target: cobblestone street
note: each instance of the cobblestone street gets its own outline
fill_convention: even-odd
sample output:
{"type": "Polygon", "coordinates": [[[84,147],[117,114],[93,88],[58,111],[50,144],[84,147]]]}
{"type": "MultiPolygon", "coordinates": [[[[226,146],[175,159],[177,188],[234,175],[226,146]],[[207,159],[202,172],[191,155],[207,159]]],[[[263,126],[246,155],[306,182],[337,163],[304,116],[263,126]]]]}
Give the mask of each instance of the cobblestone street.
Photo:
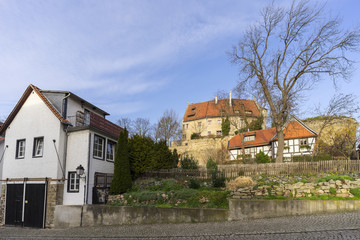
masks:
{"type": "Polygon", "coordinates": [[[16,227],[0,227],[0,239],[174,239],[179,240],[192,239],[196,240],[205,239],[360,239],[360,212],[348,212],[343,213],[320,215],[276,218],[231,222],[180,224],[162,224],[113,226],[64,229],[35,229],[16,227]]]}

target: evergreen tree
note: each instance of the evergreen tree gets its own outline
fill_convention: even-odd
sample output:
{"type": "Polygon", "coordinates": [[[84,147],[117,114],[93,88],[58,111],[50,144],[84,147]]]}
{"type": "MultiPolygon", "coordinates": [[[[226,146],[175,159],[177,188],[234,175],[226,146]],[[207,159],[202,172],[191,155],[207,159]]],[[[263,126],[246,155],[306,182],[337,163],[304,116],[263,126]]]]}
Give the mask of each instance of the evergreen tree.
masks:
{"type": "Polygon", "coordinates": [[[120,194],[125,192],[131,188],[132,184],[130,169],[129,157],[128,146],[128,133],[126,129],[120,132],[117,144],[114,167],[114,174],[110,189],[110,194],[120,194]]]}
{"type": "Polygon", "coordinates": [[[172,168],[177,168],[179,160],[179,156],[177,150],[178,149],[174,149],[172,153],[172,168]]]}
{"type": "Polygon", "coordinates": [[[164,140],[156,143],[155,144],[155,152],[156,152],[153,165],[154,169],[168,169],[172,168],[172,161],[173,157],[171,152],[166,144],[166,143],[164,140]]]}
{"type": "Polygon", "coordinates": [[[224,118],[226,119],[222,119],[222,126],[221,124],[222,130],[222,135],[224,136],[228,136],[228,135],[230,131],[230,121],[228,117],[224,118]]]}
{"type": "Polygon", "coordinates": [[[132,176],[134,180],[135,179],[145,172],[153,169],[153,163],[155,156],[154,141],[150,138],[137,135],[134,135],[129,141],[130,164],[132,176]]]}

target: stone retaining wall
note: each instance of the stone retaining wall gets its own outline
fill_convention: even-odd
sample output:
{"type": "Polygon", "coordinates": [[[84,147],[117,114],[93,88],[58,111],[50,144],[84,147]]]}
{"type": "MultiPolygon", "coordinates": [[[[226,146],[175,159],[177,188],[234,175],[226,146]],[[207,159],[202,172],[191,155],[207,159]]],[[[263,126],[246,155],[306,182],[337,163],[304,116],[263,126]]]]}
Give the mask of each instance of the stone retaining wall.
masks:
{"type": "Polygon", "coordinates": [[[185,154],[192,155],[198,162],[199,166],[205,166],[209,158],[211,157],[215,160],[220,160],[222,157],[222,161],[227,161],[229,158],[228,149],[227,151],[228,141],[232,137],[228,136],[226,137],[222,137],[206,138],[182,141],[180,146],[176,145],[170,147],[171,150],[176,149],[179,154],[185,154]]]}
{"type": "Polygon", "coordinates": [[[360,187],[360,179],[354,181],[346,180],[336,180],[338,181],[331,180],[328,182],[310,183],[306,183],[300,182],[293,184],[284,184],[268,186],[266,185],[261,186],[240,188],[236,191],[232,192],[231,194],[234,199],[247,199],[259,197],[264,197],[270,195],[282,196],[289,197],[305,197],[318,196],[332,194],[331,191],[335,192],[334,196],[341,197],[352,197],[354,196],[350,193],[350,189],[360,187]]]}

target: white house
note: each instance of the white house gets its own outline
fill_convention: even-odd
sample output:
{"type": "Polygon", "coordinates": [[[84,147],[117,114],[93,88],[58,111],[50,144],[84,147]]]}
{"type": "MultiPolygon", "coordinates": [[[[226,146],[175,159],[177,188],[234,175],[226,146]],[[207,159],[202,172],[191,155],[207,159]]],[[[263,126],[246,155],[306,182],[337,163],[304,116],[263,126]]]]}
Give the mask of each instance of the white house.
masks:
{"type": "Polygon", "coordinates": [[[69,91],[52,91],[42,90],[30,84],[0,129],[0,135],[5,137],[2,145],[7,147],[3,157],[3,171],[2,179],[3,187],[2,196],[6,201],[0,209],[0,219],[3,223],[11,225],[20,225],[32,227],[39,227],[52,226],[54,207],[59,204],[72,205],[90,204],[98,201],[97,189],[109,187],[112,178],[116,143],[118,134],[122,129],[118,126],[105,119],[107,113],[69,91]],[[77,174],[77,170],[83,170],[83,175],[77,174]]]}
{"type": "MultiPolygon", "coordinates": [[[[251,155],[251,157],[255,159],[255,155],[261,151],[263,152],[272,158],[276,158],[278,143],[277,135],[275,127],[269,129],[253,131],[238,134],[229,140],[228,147],[230,155],[230,160],[237,160],[242,158],[243,150],[244,149],[246,155],[251,155]]],[[[312,153],[318,133],[310,128],[298,118],[294,116],[285,124],[283,129],[285,146],[283,156],[285,161],[290,160],[292,156],[305,155],[313,154],[312,153]]]]}
{"type": "MultiPolygon", "coordinates": [[[[0,136],[0,179],[2,179],[2,172],[1,170],[3,166],[3,161],[4,147],[5,149],[4,142],[5,138],[0,136]]],[[[2,190],[2,185],[0,182],[0,194],[2,190]]],[[[1,124],[0,126],[1,128],[1,124]]]]}

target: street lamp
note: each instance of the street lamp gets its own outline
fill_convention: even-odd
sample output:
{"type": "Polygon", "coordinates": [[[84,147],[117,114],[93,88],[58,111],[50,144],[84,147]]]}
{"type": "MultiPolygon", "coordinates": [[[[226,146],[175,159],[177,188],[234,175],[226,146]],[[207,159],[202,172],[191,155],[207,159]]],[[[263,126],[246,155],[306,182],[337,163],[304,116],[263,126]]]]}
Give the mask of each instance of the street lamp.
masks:
{"type": "Polygon", "coordinates": [[[84,173],[84,169],[85,170],[83,166],[80,164],[76,169],[76,173],[81,177],[84,173]]]}

